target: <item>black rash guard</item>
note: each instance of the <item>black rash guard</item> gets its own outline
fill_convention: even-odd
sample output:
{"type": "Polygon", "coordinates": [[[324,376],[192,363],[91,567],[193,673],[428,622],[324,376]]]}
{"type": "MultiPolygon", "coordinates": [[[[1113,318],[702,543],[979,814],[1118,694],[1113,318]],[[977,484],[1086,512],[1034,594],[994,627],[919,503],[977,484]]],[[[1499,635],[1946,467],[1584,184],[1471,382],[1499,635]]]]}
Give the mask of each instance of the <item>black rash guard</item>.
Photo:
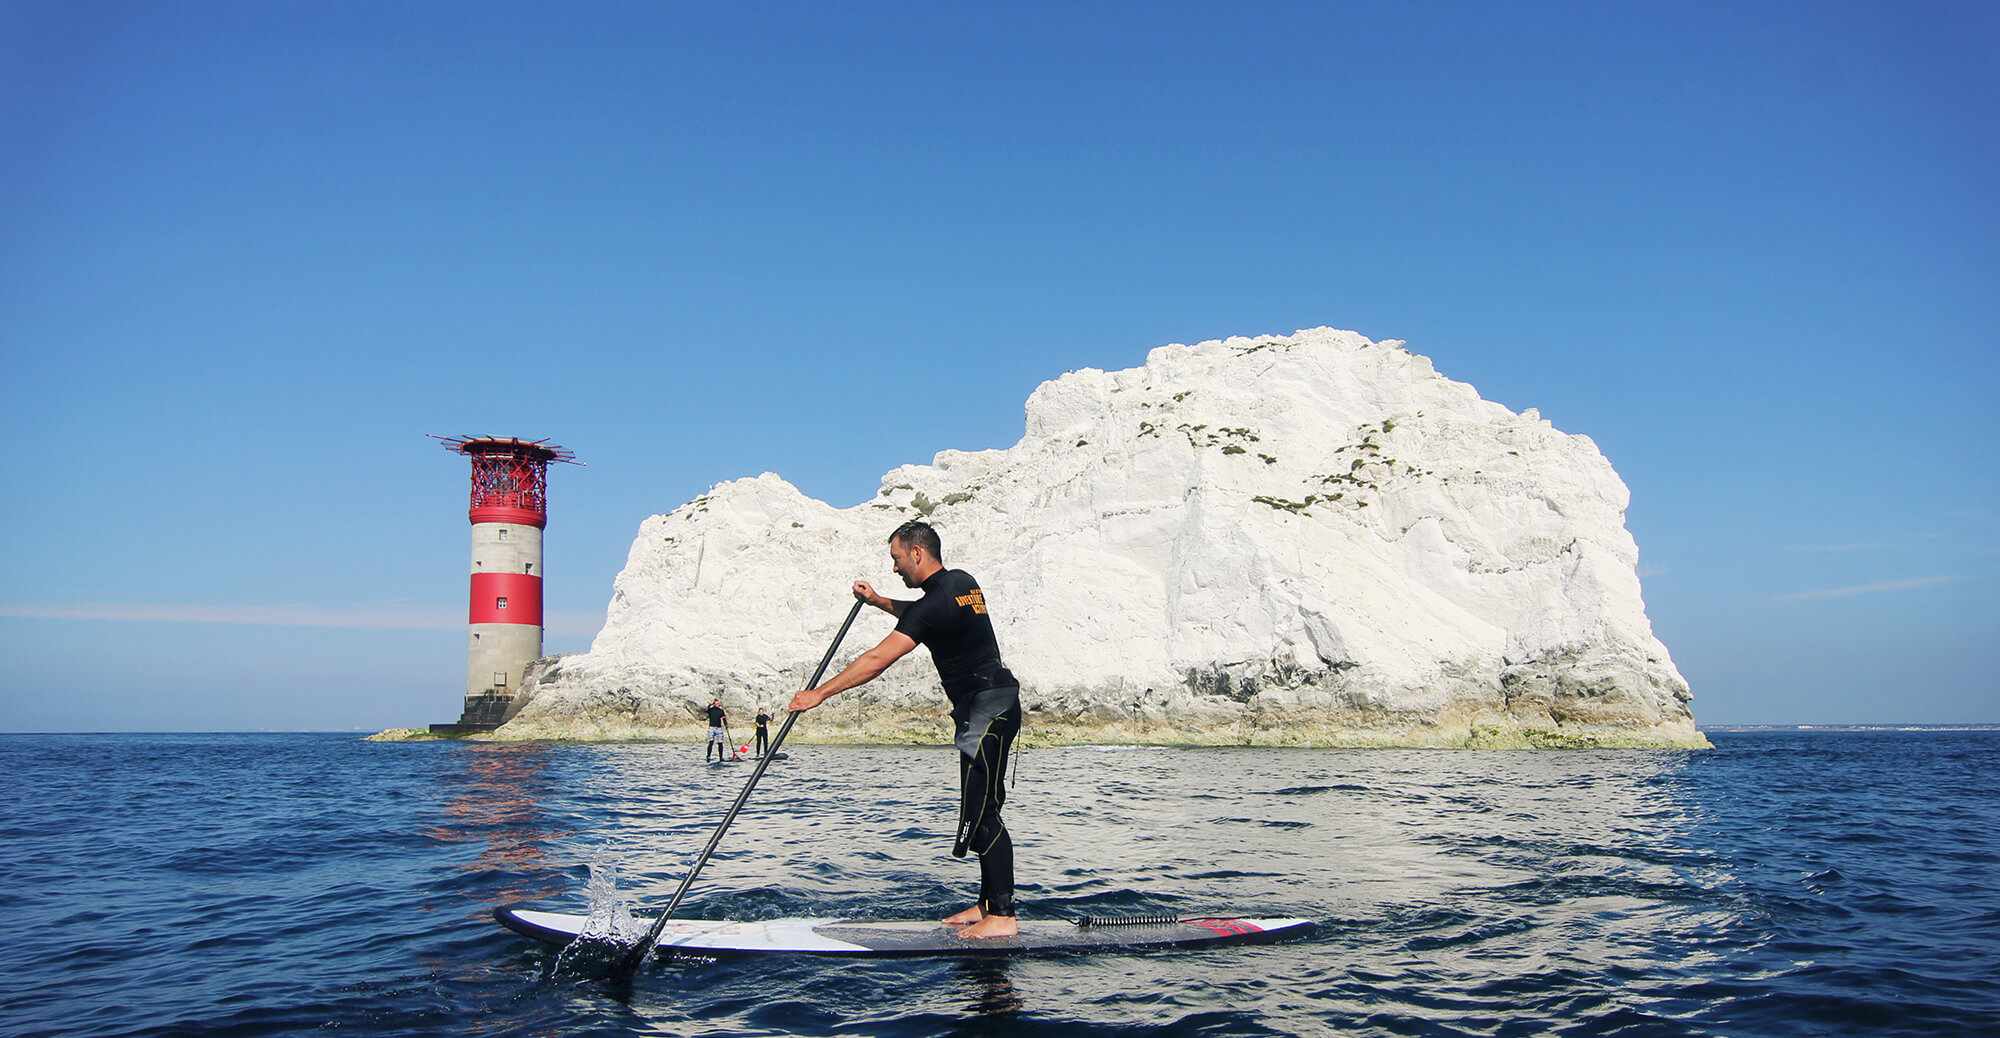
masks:
{"type": "Polygon", "coordinates": [[[940,570],[922,583],[923,598],[904,607],[895,629],[929,648],[946,693],[954,707],[966,707],[977,694],[985,689],[1019,685],[1003,664],[983,594],[973,577],[963,570],[940,570]]]}

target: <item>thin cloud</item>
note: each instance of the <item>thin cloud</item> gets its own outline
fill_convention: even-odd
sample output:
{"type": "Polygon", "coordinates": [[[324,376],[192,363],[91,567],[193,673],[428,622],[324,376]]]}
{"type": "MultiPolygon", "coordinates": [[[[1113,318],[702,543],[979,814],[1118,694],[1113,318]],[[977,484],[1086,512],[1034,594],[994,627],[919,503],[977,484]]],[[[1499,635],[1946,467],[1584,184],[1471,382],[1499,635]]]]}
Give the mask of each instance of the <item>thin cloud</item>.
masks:
{"type": "Polygon", "coordinates": [[[1847,597],[1895,591],[1910,590],[1954,582],[1960,578],[1948,576],[1930,576],[1919,578],[1881,582],[1866,585],[1782,594],[1775,597],[1781,600],[1812,600],[1847,597]]]}
{"type": "Polygon", "coordinates": [[[221,606],[153,603],[72,603],[52,605],[0,605],[0,616],[41,619],[159,623],[195,623],[416,630],[441,630],[464,625],[464,615],[440,607],[400,606],[328,607],[291,605],[271,606],[221,606]]]}
{"type": "MultiPolygon", "coordinates": [[[[35,619],[160,623],[196,623],[399,630],[461,630],[468,624],[463,607],[400,605],[344,607],[296,606],[219,606],[151,603],[71,603],[54,605],[0,605],[0,617],[35,619]]],[[[594,635],[604,624],[604,613],[585,611],[551,611],[545,615],[545,632],[558,635],[594,635]]]]}

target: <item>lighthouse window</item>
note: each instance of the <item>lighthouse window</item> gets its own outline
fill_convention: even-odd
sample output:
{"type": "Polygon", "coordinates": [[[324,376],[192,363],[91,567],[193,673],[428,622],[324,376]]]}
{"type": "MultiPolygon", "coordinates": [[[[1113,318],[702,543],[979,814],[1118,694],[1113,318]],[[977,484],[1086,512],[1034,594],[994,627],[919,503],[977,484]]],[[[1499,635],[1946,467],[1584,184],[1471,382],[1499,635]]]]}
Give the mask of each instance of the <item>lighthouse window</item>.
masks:
{"type": "Polygon", "coordinates": [[[504,540],[508,539],[509,530],[502,528],[496,531],[498,540],[504,540]]]}
{"type": "Polygon", "coordinates": [[[529,562],[524,564],[524,572],[528,573],[532,573],[533,563],[529,562]]]}
{"type": "Polygon", "coordinates": [[[506,597],[502,596],[496,598],[496,609],[505,610],[508,606],[508,601],[506,597]]]}

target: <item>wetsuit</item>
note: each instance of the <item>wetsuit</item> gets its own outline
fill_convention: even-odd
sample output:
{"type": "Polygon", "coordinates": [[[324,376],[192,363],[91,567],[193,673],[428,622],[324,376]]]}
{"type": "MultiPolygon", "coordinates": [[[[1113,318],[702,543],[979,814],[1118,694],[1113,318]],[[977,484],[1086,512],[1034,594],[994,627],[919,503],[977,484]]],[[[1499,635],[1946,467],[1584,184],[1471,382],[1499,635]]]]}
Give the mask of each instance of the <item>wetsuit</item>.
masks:
{"type": "Polygon", "coordinates": [[[961,570],[940,570],[922,583],[923,598],[904,607],[895,629],[929,649],[952,707],[956,743],[961,755],[961,812],[953,854],[961,858],[969,852],[979,855],[981,870],[980,908],[987,915],[1013,916],[1014,867],[1012,842],[1000,815],[1005,796],[1003,782],[1009,750],[1022,721],[1018,681],[1003,665],[983,594],[972,576],[961,570]]]}
{"type": "Polygon", "coordinates": [[[755,733],[756,755],[761,757],[766,754],[768,746],[768,724],[771,716],[761,708],[756,716],[755,733]]]}
{"type": "Polygon", "coordinates": [[[704,756],[705,762],[708,758],[708,747],[715,747],[717,761],[727,760],[726,745],[726,713],[719,705],[712,705],[707,708],[709,724],[708,742],[705,747],[704,756]]]}

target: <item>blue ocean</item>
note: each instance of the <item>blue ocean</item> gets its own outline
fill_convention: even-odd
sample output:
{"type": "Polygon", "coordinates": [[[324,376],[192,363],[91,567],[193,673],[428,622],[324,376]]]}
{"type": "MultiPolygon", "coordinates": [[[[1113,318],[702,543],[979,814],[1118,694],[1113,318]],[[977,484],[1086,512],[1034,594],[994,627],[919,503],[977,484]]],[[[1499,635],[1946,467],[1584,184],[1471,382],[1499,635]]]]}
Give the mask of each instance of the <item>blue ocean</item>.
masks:
{"type": "MultiPolygon", "coordinates": [[[[750,775],[750,765],[705,766],[699,744],[547,745],[370,742],[334,734],[0,735],[0,919],[0,1033],[11,1036],[298,1035],[1381,1035],[1962,1035],[2000,1034],[2000,731],[1715,732],[1708,752],[1077,748],[1021,750],[1007,808],[1018,851],[1024,915],[1245,914],[1308,916],[1321,924],[1310,936],[1277,945],[967,960],[775,959],[662,963],[621,987],[555,968],[556,952],[496,927],[491,909],[518,902],[584,912],[593,873],[642,914],[665,903],[750,775]]],[[[970,902],[977,868],[950,856],[955,762],[948,748],[792,745],[764,776],[678,914],[703,918],[928,918],[970,902]]]]}

